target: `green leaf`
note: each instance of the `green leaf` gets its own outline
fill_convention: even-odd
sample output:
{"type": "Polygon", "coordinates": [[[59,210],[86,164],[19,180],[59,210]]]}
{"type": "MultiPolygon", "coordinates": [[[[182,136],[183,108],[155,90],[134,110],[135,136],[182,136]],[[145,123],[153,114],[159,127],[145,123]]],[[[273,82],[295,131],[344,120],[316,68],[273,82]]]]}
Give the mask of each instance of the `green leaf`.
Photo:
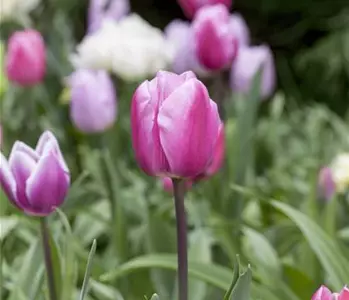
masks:
{"type": "Polygon", "coordinates": [[[91,274],[91,269],[94,255],[95,255],[97,244],[96,240],[94,240],[88,257],[87,265],[84,277],[82,288],[80,295],[80,300],[84,300],[84,298],[87,292],[89,279],[91,274]]]}
{"type": "Polygon", "coordinates": [[[286,204],[278,201],[271,201],[271,205],[285,214],[296,224],[301,231],[327,273],[329,282],[334,286],[334,288],[339,290],[347,283],[349,276],[349,261],[343,254],[340,247],[334,238],[331,237],[325,232],[313,221],[307,217],[307,216],[286,204]]]}
{"type": "Polygon", "coordinates": [[[61,265],[62,267],[61,260],[61,255],[56,240],[54,239],[52,234],[50,230],[49,231],[49,243],[51,254],[52,264],[54,276],[55,286],[57,297],[59,299],[61,299],[62,289],[62,270],[61,265]]]}
{"type": "Polygon", "coordinates": [[[250,267],[249,265],[247,271],[240,276],[234,288],[233,289],[230,299],[233,300],[250,300],[250,293],[252,278],[252,272],[250,267]]]}
{"type": "Polygon", "coordinates": [[[159,296],[156,294],[154,294],[151,298],[150,300],[160,300],[159,296]]]}
{"type": "Polygon", "coordinates": [[[0,217],[0,229],[1,227],[0,234],[0,242],[4,240],[9,233],[18,225],[18,218],[14,216],[7,216],[5,217],[0,217]]]}
{"type": "Polygon", "coordinates": [[[90,281],[91,290],[98,300],[124,300],[124,299],[118,290],[117,291],[114,287],[103,284],[92,279],[90,281]]]}
{"type": "Polygon", "coordinates": [[[232,292],[239,278],[240,274],[240,260],[238,255],[236,255],[236,257],[234,265],[233,277],[232,282],[230,286],[228,291],[226,293],[223,300],[228,300],[231,298],[232,292]]]}

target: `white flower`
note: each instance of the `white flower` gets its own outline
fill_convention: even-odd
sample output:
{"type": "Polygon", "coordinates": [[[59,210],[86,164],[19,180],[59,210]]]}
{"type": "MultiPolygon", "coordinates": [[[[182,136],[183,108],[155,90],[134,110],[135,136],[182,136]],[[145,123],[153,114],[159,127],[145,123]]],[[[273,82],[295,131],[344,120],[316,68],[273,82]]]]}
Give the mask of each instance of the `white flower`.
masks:
{"type": "Polygon", "coordinates": [[[75,67],[82,68],[103,69],[110,70],[123,79],[129,81],[143,79],[155,74],[158,70],[166,68],[171,62],[173,55],[173,51],[170,45],[166,40],[162,32],[149,24],[139,16],[135,14],[131,14],[117,22],[110,20],[105,20],[99,30],[93,34],[86,36],[77,49],[77,54],[72,57],[72,61],[75,67]]]}
{"type": "Polygon", "coordinates": [[[349,153],[342,153],[335,158],[331,165],[331,167],[333,178],[337,188],[338,192],[342,193],[346,191],[345,190],[349,188],[349,153]]]}
{"type": "Polygon", "coordinates": [[[28,23],[29,19],[28,15],[32,10],[36,8],[40,1],[40,0],[0,0],[0,22],[10,20],[14,20],[19,21],[23,23],[28,23]]]}

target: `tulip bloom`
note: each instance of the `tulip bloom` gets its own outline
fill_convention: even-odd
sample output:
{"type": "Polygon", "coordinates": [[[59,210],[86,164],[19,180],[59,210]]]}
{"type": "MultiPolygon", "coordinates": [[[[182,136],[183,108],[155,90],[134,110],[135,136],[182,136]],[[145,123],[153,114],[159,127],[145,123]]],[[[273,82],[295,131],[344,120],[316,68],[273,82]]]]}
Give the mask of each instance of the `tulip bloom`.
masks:
{"type": "Polygon", "coordinates": [[[243,17],[238,13],[235,13],[231,15],[230,20],[230,30],[234,33],[236,40],[237,38],[238,45],[239,47],[244,46],[248,46],[250,43],[250,34],[249,29],[243,17]]]}
{"type": "Polygon", "coordinates": [[[16,142],[13,147],[8,162],[1,152],[0,177],[0,183],[2,188],[12,203],[26,214],[37,216],[46,216],[50,214],[63,203],[70,184],[70,174],[62,155],[57,141],[53,134],[47,131],[43,133],[39,140],[35,150],[21,142],[16,142]]]}
{"type": "Polygon", "coordinates": [[[178,75],[168,72],[160,71],[152,81],[146,81],[138,87],[132,99],[131,118],[132,141],[137,160],[144,172],[149,175],[156,176],[178,178],[194,178],[205,171],[212,160],[214,149],[219,133],[221,122],[215,102],[210,99],[206,87],[195,76],[191,71],[178,75]]]}
{"type": "Polygon", "coordinates": [[[40,33],[40,32],[31,29],[15,32],[10,38],[8,44],[8,49],[5,61],[6,67],[6,74],[9,80],[23,86],[31,86],[40,83],[44,77],[46,69],[46,53],[44,41],[40,33]]]}
{"type": "Polygon", "coordinates": [[[88,133],[92,133],[103,132],[114,124],[117,112],[116,95],[113,83],[107,72],[102,70],[96,71],[82,69],[73,73],[69,78],[68,83],[71,88],[71,94],[70,113],[72,121],[77,128],[83,132],[88,133]]]}
{"type": "Polygon", "coordinates": [[[231,72],[231,86],[234,91],[245,93],[249,92],[256,74],[262,66],[261,89],[261,95],[262,99],[270,97],[275,89],[276,81],[276,74],[272,52],[269,47],[265,45],[260,46],[248,47],[243,47],[239,48],[239,52],[235,60],[232,65],[231,72]]]}
{"type": "Polygon", "coordinates": [[[332,170],[328,167],[325,167],[320,170],[319,174],[318,187],[320,196],[327,200],[331,200],[331,199],[334,195],[336,192],[336,185],[332,174],[332,170]]]}
{"type": "Polygon", "coordinates": [[[184,13],[188,18],[192,18],[195,14],[201,7],[206,6],[218,4],[222,4],[222,5],[226,6],[227,9],[230,9],[232,5],[232,0],[177,0],[180,5],[184,13]]]}
{"type": "Polygon", "coordinates": [[[321,286],[312,297],[311,300],[349,300],[349,291],[348,287],[344,287],[340,293],[333,293],[325,286],[321,286]]]}
{"type": "Polygon", "coordinates": [[[196,15],[193,24],[194,35],[195,51],[200,63],[209,70],[220,70],[229,67],[237,53],[237,48],[238,44],[233,31],[231,29],[229,12],[225,6],[221,4],[218,4],[213,6],[206,6],[200,9],[196,15]]]}

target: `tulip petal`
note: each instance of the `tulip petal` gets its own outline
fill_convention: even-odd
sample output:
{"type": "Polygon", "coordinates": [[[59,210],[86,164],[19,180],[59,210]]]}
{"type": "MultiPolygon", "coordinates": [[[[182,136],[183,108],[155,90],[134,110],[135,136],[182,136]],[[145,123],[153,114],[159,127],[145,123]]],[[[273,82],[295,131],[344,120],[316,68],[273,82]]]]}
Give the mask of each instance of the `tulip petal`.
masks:
{"type": "Polygon", "coordinates": [[[61,165],[59,159],[54,152],[50,152],[41,158],[36,168],[27,181],[26,192],[31,208],[36,215],[45,215],[50,213],[57,207],[63,203],[69,187],[69,179],[61,165]]]}
{"type": "Polygon", "coordinates": [[[223,163],[225,150],[225,143],[224,126],[225,125],[221,124],[218,135],[217,141],[216,141],[213,155],[212,160],[207,170],[206,171],[206,175],[210,176],[216,174],[214,173],[218,172],[223,163]]]}
{"type": "Polygon", "coordinates": [[[157,123],[155,121],[158,109],[157,78],[150,82],[148,81],[144,82],[136,91],[132,99],[131,116],[132,141],[137,160],[144,171],[149,175],[157,175],[161,172],[166,172],[168,169],[168,163],[160,145],[157,123]]]}
{"type": "Polygon", "coordinates": [[[321,286],[312,297],[311,300],[332,300],[332,292],[325,286],[321,286]]]}
{"type": "Polygon", "coordinates": [[[339,295],[338,300],[349,300],[349,291],[348,287],[345,287],[345,289],[344,287],[339,295]]]}
{"type": "Polygon", "coordinates": [[[0,184],[3,190],[11,202],[12,202],[17,206],[18,206],[16,202],[16,182],[14,177],[11,171],[9,164],[6,159],[4,155],[0,152],[0,184]]]}
{"type": "Polygon", "coordinates": [[[210,129],[211,121],[211,109],[210,102],[207,90],[203,84],[196,79],[190,79],[184,83],[181,87],[175,90],[163,104],[160,108],[157,120],[159,125],[161,144],[169,163],[172,175],[183,177],[194,177],[205,170],[212,156],[213,142],[216,138],[219,129],[210,129]],[[210,136],[212,131],[217,131],[214,137],[210,136]]]}
{"type": "Polygon", "coordinates": [[[29,156],[34,160],[37,161],[39,160],[39,156],[36,152],[36,151],[24,143],[20,141],[16,141],[13,146],[11,152],[9,156],[9,161],[11,161],[13,154],[19,151],[23,152],[29,156]]]}

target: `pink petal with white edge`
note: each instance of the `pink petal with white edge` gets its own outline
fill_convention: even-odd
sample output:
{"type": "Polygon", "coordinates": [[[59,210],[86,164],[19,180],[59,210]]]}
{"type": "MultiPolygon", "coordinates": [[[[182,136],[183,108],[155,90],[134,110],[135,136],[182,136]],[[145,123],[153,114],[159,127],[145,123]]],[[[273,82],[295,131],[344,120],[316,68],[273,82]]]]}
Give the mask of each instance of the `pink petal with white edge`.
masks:
{"type": "Polygon", "coordinates": [[[62,204],[69,189],[70,181],[55,154],[56,153],[51,152],[41,158],[35,170],[28,180],[26,188],[26,193],[33,214],[40,215],[47,215],[54,211],[54,209],[62,204]]]}
{"type": "Polygon", "coordinates": [[[0,184],[3,190],[11,202],[13,202],[17,207],[16,200],[16,184],[15,179],[10,169],[10,167],[4,155],[0,152],[0,184]]]}
{"type": "Polygon", "coordinates": [[[349,300],[349,291],[348,287],[344,287],[339,295],[338,300],[349,300]]]}
{"type": "MultiPolygon", "coordinates": [[[[201,82],[196,79],[190,79],[184,83],[181,87],[175,90],[159,109],[158,121],[160,132],[160,141],[169,163],[172,175],[180,177],[194,177],[200,173],[204,172],[211,158],[214,141],[217,135],[213,137],[210,135],[213,130],[209,127],[211,124],[211,108],[208,93],[206,88],[201,82]]],[[[218,128],[214,130],[218,132],[218,128]]]]}
{"type": "Polygon", "coordinates": [[[20,141],[16,141],[13,146],[11,152],[9,156],[9,161],[11,161],[12,157],[15,152],[20,151],[26,154],[32,158],[33,160],[37,161],[39,160],[39,156],[35,150],[30,147],[26,144],[20,141]]]}
{"type": "Polygon", "coordinates": [[[159,102],[157,86],[157,77],[151,81],[146,81],[138,87],[132,99],[131,114],[131,122],[132,140],[133,146],[137,160],[143,171],[149,175],[155,176],[162,172],[166,172],[168,168],[168,163],[160,145],[157,123],[155,121],[158,109],[159,102]]]}
{"type": "Polygon", "coordinates": [[[332,300],[332,292],[325,286],[321,286],[312,297],[311,300],[332,300]]]}

